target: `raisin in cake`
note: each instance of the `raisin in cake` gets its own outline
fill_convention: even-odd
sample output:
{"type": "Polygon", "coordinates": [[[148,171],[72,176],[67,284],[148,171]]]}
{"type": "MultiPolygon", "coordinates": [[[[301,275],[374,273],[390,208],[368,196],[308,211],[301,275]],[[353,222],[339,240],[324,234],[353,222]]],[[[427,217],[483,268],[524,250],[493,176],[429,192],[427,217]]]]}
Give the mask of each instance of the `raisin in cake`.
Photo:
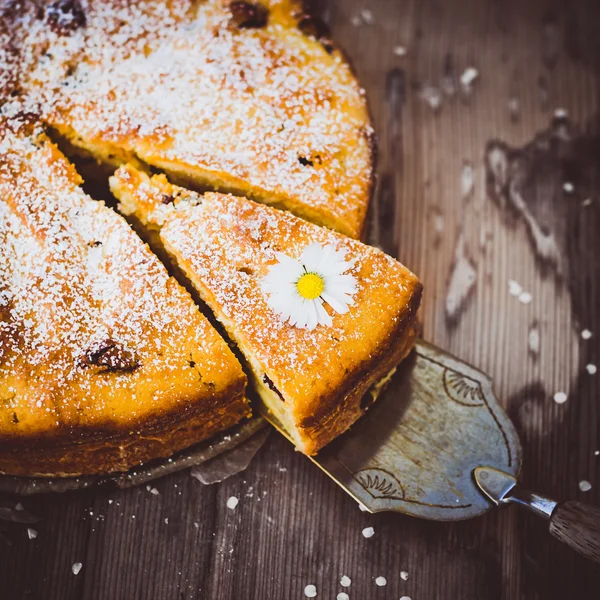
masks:
{"type": "Polygon", "coordinates": [[[135,217],[154,237],[158,236],[164,249],[179,265],[244,355],[268,415],[279,422],[300,450],[312,455],[345,430],[363,414],[367,404],[362,399],[374,386],[378,386],[410,351],[415,334],[415,319],[421,296],[421,283],[409,270],[381,251],[273,208],[239,197],[215,193],[199,194],[171,185],[164,175],[151,177],[131,166],[123,166],[111,180],[111,190],[120,199],[122,211],[135,217]],[[294,326],[274,312],[267,300],[263,283],[280,252],[294,260],[311,244],[330,246],[343,253],[356,286],[352,304],[346,313],[337,313],[326,307],[329,323],[310,330],[294,326]]]}
{"type": "Polygon", "coordinates": [[[372,133],[365,97],[342,54],[329,39],[325,26],[308,13],[304,2],[297,0],[266,0],[259,2],[208,0],[201,2],[183,1],[61,0],[23,4],[4,19],[21,58],[20,88],[24,101],[41,111],[44,119],[73,151],[82,151],[114,166],[127,161],[152,165],[186,186],[238,193],[291,211],[304,218],[357,238],[361,235],[372,185],[372,133]]]}
{"type": "Polygon", "coordinates": [[[87,197],[79,186],[81,181],[74,168],[35,125],[0,122],[0,472],[16,475],[43,475],[60,476],[121,471],[153,458],[168,456],[237,423],[249,413],[242,368],[227,345],[185,292],[118,213],[87,197]]]}

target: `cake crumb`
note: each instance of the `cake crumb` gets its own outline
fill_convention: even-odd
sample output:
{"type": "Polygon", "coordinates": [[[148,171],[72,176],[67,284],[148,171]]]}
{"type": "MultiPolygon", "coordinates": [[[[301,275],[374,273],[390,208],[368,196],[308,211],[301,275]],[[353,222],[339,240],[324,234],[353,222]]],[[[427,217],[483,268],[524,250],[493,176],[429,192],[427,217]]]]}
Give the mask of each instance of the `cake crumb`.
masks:
{"type": "Polygon", "coordinates": [[[371,538],[374,534],[375,532],[373,527],[367,527],[362,530],[362,535],[366,538],[371,538]]]}
{"type": "Polygon", "coordinates": [[[364,23],[368,25],[372,25],[374,22],[374,16],[371,10],[367,9],[363,9],[360,13],[361,18],[364,23]]]}
{"type": "Polygon", "coordinates": [[[523,291],[522,286],[515,280],[509,280],[508,283],[508,287],[509,293],[511,296],[518,297],[523,291]]]}
{"type": "Polygon", "coordinates": [[[568,398],[566,393],[561,391],[555,393],[553,398],[556,403],[558,404],[562,404],[566,402],[567,398],[568,398]]]}
{"type": "Polygon", "coordinates": [[[439,89],[434,86],[430,85],[426,85],[421,88],[420,94],[420,98],[429,105],[432,110],[436,111],[440,108],[442,101],[442,95],[439,89]]]}
{"type": "Polygon", "coordinates": [[[76,575],[81,571],[82,567],[83,566],[81,562],[77,562],[72,565],[72,571],[74,575],[76,575]]]}
{"type": "Polygon", "coordinates": [[[596,374],[597,370],[597,368],[595,364],[591,364],[591,363],[586,365],[586,369],[588,373],[588,374],[592,375],[596,374]]]}
{"type": "Polygon", "coordinates": [[[592,486],[590,482],[586,480],[581,480],[579,483],[579,489],[583,492],[587,492],[591,490],[592,486]]]}
{"type": "Polygon", "coordinates": [[[227,501],[226,505],[228,506],[226,507],[232,510],[236,508],[239,502],[238,498],[234,496],[231,496],[227,501]]]}
{"type": "Polygon", "coordinates": [[[401,579],[405,581],[407,581],[409,577],[409,573],[406,571],[401,571],[400,574],[401,579]]]}
{"type": "Polygon", "coordinates": [[[401,57],[405,56],[407,53],[407,49],[403,46],[399,45],[394,47],[393,51],[394,55],[401,57]]]}
{"type": "Polygon", "coordinates": [[[343,587],[349,587],[351,584],[351,580],[348,576],[344,575],[343,575],[340,580],[340,585],[343,587]]]}
{"type": "Polygon", "coordinates": [[[349,598],[350,598],[348,594],[344,592],[340,592],[336,597],[336,600],[349,600],[349,598]]]}
{"type": "Polygon", "coordinates": [[[523,304],[527,304],[531,303],[532,299],[532,297],[531,293],[524,291],[518,296],[519,303],[520,302],[523,304]]]}
{"type": "Polygon", "coordinates": [[[305,596],[309,598],[313,598],[317,596],[317,590],[315,585],[310,584],[305,587],[304,592],[305,596]]]}
{"type": "Polygon", "coordinates": [[[38,533],[35,529],[31,528],[28,528],[27,531],[28,537],[31,541],[31,539],[35,539],[37,537],[38,533]]]}
{"type": "Polygon", "coordinates": [[[473,67],[467,67],[463,72],[460,77],[460,81],[463,86],[468,89],[478,77],[479,73],[477,69],[473,67]]]}
{"type": "Polygon", "coordinates": [[[381,576],[380,576],[376,578],[375,582],[377,586],[382,587],[387,585],[387,581],[385,577],[381,576]]]}
{"type": "Polygon", "coordinates": [[[15,510],[18,511],[24,511],[24,507],[20,502],[15,505],[15,510]]]}
{"type": "Polygon", "coordinates": [[[592,337],[592,333],[590,330],[586,329],[584,329],[581,333],[581,335],[582,339],[587,340],[588,340],[592,337]]]}
{"type": "Polygon", "coordinates": [[[461,193],[463,198],[470,196],[474,188],[475,178],[474,170],[472,164],[467,161],[465,161],[462,168],[461,175],[461,193]]]}
{"type": "Polygon", "coordinates": [[[517,119],[519,114],[520,107],[520,103],[518,97],[510,97],[507,103],[508,110],[510,115],[512,119],[517,119]]]}
{"type": "Polygon", "coordinates": [[[538,327],[534,325],[529,331],[528,336],[528,347],[530,352],[535,355],[539,354],[540,344],[540,335],[538,327]]]}

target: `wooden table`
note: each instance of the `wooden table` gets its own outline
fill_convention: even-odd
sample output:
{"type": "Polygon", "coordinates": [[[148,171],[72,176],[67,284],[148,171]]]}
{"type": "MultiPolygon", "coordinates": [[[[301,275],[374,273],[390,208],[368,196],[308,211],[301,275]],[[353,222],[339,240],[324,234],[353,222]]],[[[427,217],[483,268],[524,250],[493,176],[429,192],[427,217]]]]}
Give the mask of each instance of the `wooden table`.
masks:
{"type": "MultiPolygon", "coordinates": [[[[590,374],[585,365],[600,363],[600,130],[597,120],[600,90],[600,2],[548,0],[375,1],[339,0],[325,4],[324,13],[367,90],[380,143],[379,184],[373,209],[381,225],[373,230],[381,245],[422,277],[426,291],[422,314],[425,338],[462,356],[494,377],[497,391],[518,429],[524,445],[523,482],[542,493],[600,503],[600,404],[598,376],[590,374]],[[556,109],[563,109],[552,132],[532,142],[537,132],[549,129],[556,109]],[[568,394],[564,404],[553,402],[556,391],[568,394]],[[468,67],[476,67],[478,75],[468,86],[468,67]],[[579,491],[582,479],[593,484],[590,492],[579,491]],[[593,333],[589,340],[581,337],[584,328],[593,333]]],[[[397,599],[406,594],[414,600],[599,599],[600,569],[550,538],[542,521],[516,510],[494,511],[469,523],[439,524],[392,514],[368,515],[277,434],[272,435],[248,470],[220,484],[206,487],[184,472],[156,481],[157,496],[143,488],[124,491],[89,491],[24,500],[25,508],[41,516],[37,539],[29,540],[23,525],[7,529],[11,547],[0,541],[0,599],[86,600],[301,599],[306,584],[316,584],[319,598],[336,598],[343,574],[351,577],[350,599],[397,599]],[[241,499],[234,511],[225,505],[231,495],[241,499]],[[366,540],[360,531],[373,525],[376,535],[366,540]],[[385,588],[374,584],[378,575],[388,579],[385,588]],[[78,561],[84,565],[77,576],[70,567],[78,561]]]]}

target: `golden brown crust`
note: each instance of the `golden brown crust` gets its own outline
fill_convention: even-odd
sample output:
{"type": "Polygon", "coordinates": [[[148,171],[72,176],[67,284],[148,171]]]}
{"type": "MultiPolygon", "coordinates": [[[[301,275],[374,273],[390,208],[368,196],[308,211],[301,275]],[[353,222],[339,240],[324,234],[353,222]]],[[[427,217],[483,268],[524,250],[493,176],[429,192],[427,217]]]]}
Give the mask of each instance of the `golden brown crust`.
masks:
{"type": "Polygon", "coordinates": [[[79,186],[81,177],[33,122],[24,121],[10,127],[0,122],[0,470],[13,474],[73,475],[126,469],[157,452],[160,457],[206,437],[250,412],[244,396],[245,376],[227,344],[195,306],[190,296],[173,278],[118,214],[86,196],[79,186]]]}
{"type": "Polygon", "coordinates": [[[329,399],[329,412],[323,411],[318,415],[305,418],[298,426],[305,443],[303,450],[306,454],[313,455],[348,429],[368,410],[370,403],[364,403],[365,396],[372,386],[376,384],[401,362],[409,354],[412,349],[416,335],[416,330],[412,325],[402,331],[399,336],[382,355],[378,357],[371,370],[366,370],[361,379],[346,393],[329,399]]]}
{"type": "MultiPolygon", "coordinates": [[[[60,4],[52,1],[0,6],[0,102],[26,135],[31,134],[39,118],[76,148],[80,148],[106,165],[133,161],[158,167],[195,186],[236,191],[358,238],[363,230],[368,202],[373,189],[373,136],[364,96],[347,62],[306,3],[299,0],[265,0],[256,14],[248,16],[248,3],[213,0],[191,4],[186,1],[78,0],[60,4]]],[[[249,411],[239,389],[244,380],[238,364],[222,352],[220,337],[214,340],[195,316],[190,297],[171,278],[163,285],[174,306],[191,311],[189,320],[176,331],[155,333],[150,327],[142,333],[169,347],[159,360],[150,361],[142,348],[107,336],[73,350],[67,343],[40,362],[39,370],[31,369],[30,319],[14,319],[14,298],[0,305],[0,470],[21,474],[74,474],[121,470],[149,457],[166,455],[221,428],[233,423],[224,411],[226,403],[237,420],[249,411]],[[199,390],[195,366],[199,332],[213,344],[200,358],[221,356],[223,368],[201,373],[202,383],[199,390]],[[169,343],[169,336],[187,340],[178,347],[169,343]],[[129,390],[117,398],[112,387],[129,390]],[[35,370],[36,386],[27,382],[35,370]],[[152,386],[160,387],[158,401],[152,386]]],[[[78,174],[46,139],[51,161],[71,187],[82,183],[78,174]]],[[[349,369],[337,391],[350,399],[349,382],[363,387],[362,366],[349,369]]],[[[306,404],[314,418],[336,405],[338,396],[324,396],[306,404]]],[[[12,216],[27,221],[26,211],[8,194],[4,202],[12,216]]],[[[69,290],[56,291],[55,304],[77,305],[69,290]]],[[[29,223],[32,245],[43,243],[36,224],[29,223]]],[[[12,177],[4,182],[7,189],[19,189],[23,182],[12,177]]],[[[133,237],[121,246],[124,252],[140,245],[133,237]]],[[[156,267],[148,252],[137,258],[156,267]]],[[[39,306],[33,308],[33,321],[45,310],[39,306]]],[[[60,334],[64,322],[52,322],[60,334]]],[[[0,169],[8,165],[3,154],[0,169]]],[[[129,280],[144,278],[135,272],[129,280]]]]}
{"type": "Polygon", "coordinates": [[[170,457],[175,453],[207,439],[233,426],[249,414],[248,404],[245,394],[241,393],[227,404],[220,405],[210,412],[203,411],[196,414],[161,415],[152,426],[140,422],[135,431],[115,433],[111,431],[72,431],[63,444],[45,444],[43,440],[34,438],[20,439],[13,444],[0,443],[0,473],[29,477],[36,476],[61,477],[119,472],[123,472],[154,459],[170,457]]]}
{"type": "Polygon", "coordinates": [[[120,0],[92,0],[82,5],[83,17],[66,19],[73,27],[57,32],[47,6],[40,11],[27,9],[8,22],[13,31],[13,41],[21,53],[20,83],[24,96],[19,101],[40,107],[45,121],[72,144],[94,155],[101,162],[119,165],[126,161],[144,163],[165,171],[176,181],[189,186],[237,193],[290,211],[309,220],[358,238],[363,228],[372,187],[372,132],[365,97],[344,57],[331,40],[325,26],[298,0],[265,0],[259,4],[221,0],[209,0],[191,5],[183,0],[124,2],[120,0]]]}
{"type": "Polygon", "coordinates": [[[282,212],[243,199],[211,193],[202,196],[170,185],[164,176],[150,178],[132,167],[121,167],[111,180],[111,188],[120,200],[124,211],[133,214],[150,229],[159,230],[162,242],[246,356],[258,381],[267,376],[269,384],[283,399],[286,413],[297,434],[296,443],[304,452],[312,452],[339,433],[358,417],[359,399],[370,386],[404,356],[414,336],[412,327],[420,300],[421,284],[410,271],[380,251],[282,212]],[[344,314],[330,312],[333,322],[330,327],[318,327],[312,331],[297,328],[281,321],[268,306],[260,283],[275,260],[275,250],[296,258],[307,245],[314,242],[333,245],[346,252],[346,260],[355,262],[348,272],[357,279],[357,290],[351,310],[344,314]],[[332,415],[337,415],[338,423],[331,422],[332,415]]]}

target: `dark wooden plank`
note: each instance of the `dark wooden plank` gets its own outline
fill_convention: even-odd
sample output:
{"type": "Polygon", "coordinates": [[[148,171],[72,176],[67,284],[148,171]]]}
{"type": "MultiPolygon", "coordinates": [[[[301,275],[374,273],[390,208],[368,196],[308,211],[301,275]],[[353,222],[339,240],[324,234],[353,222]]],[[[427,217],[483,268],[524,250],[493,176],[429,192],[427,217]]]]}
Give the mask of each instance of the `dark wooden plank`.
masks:
{"type": "MultiPolygon", "coordinates": [[[[325,7],[336,37],[347,50],[368,92],[380,141],[379,242],[419,274],[426,285],[423,317],[425,338],[455,352],[490,373],[524,441],[524,483],[541,492],[600,505],[600,419],[598,376],[588,375],[584,365],[600,363],[600,164],[597,117],[600,94],[600,9],[597,2],[462,0],[450,3],[437,0],[330,0],[325,7]],[[555,238],[563,266],[560,277],[551,261],[541,259],[524,212],[510,209],[510,198],[488,193],[484,157],[491,141],[507,144],[525,158],[536,133],[548,128],[555,108],[565,108],[576,127],[565,158],[546,153],[528,171],[532,185],[515,184],[535,222],[555,238]],[[510,278],[532,294],[531,304],[522,304],[507,292],[510,278]],[[461,87],[459,77],[471,65],[480,71],[469,95],[461,87]],[[539,352],[531,352],[528,341],[530,330],[539,331],[539,352]],[[576,190],[570,196],[561,189],[566,177],[575,177],[576,190]],[[473,168],[473,189],[460,183],[466,167],[473,168]],[[568,402],[558,406],[551,398],[557,390],[568,393],[568,402]],[[581,492],[577,484],[584,479],[592,482],[591,492],[581,492]],[[438,110],[429,106],[437,90],[442,101],[438,110]],[[586,342],[579,334],[585,327],[595,334],[586,342]],[[393,53],[400,44],[408,50],[405,57],[393,53]]],[[[547,524],[517,510],[496,511],[471,522],[451,524],[428,523],[397,515],[368,515],[283,440],[273,435],[246,472],[209,488],[182,472],[156,482],[159,496],[142,489],[123,491],[98,490],[25,500],[25,507],[42,517],[36,540],[29,540],[23,525],[6,525],[10,547],[0,540],[0,598],[123,600],[169,599],[302,598],[305,585],[316,584],[320,598],[336,598],[342,574],[351,577],[350,598],[396,599],[407,594],[414,600],[597,599],[600,588],[600,570],[548,536],[547,524]],[[235,511],[225,506],[231,495],[241,498],[235,511]],[[375,536],[365,540],[360,530],[373,525],[375,536]],[[388,578],[385,589],[374,585],[376,576],[388,578]],[[77,577],[70,570],[74,562],[84,563],[77,577]],[[399,577],[402,570],[410,572],[408,582],[399,577]]]]}

